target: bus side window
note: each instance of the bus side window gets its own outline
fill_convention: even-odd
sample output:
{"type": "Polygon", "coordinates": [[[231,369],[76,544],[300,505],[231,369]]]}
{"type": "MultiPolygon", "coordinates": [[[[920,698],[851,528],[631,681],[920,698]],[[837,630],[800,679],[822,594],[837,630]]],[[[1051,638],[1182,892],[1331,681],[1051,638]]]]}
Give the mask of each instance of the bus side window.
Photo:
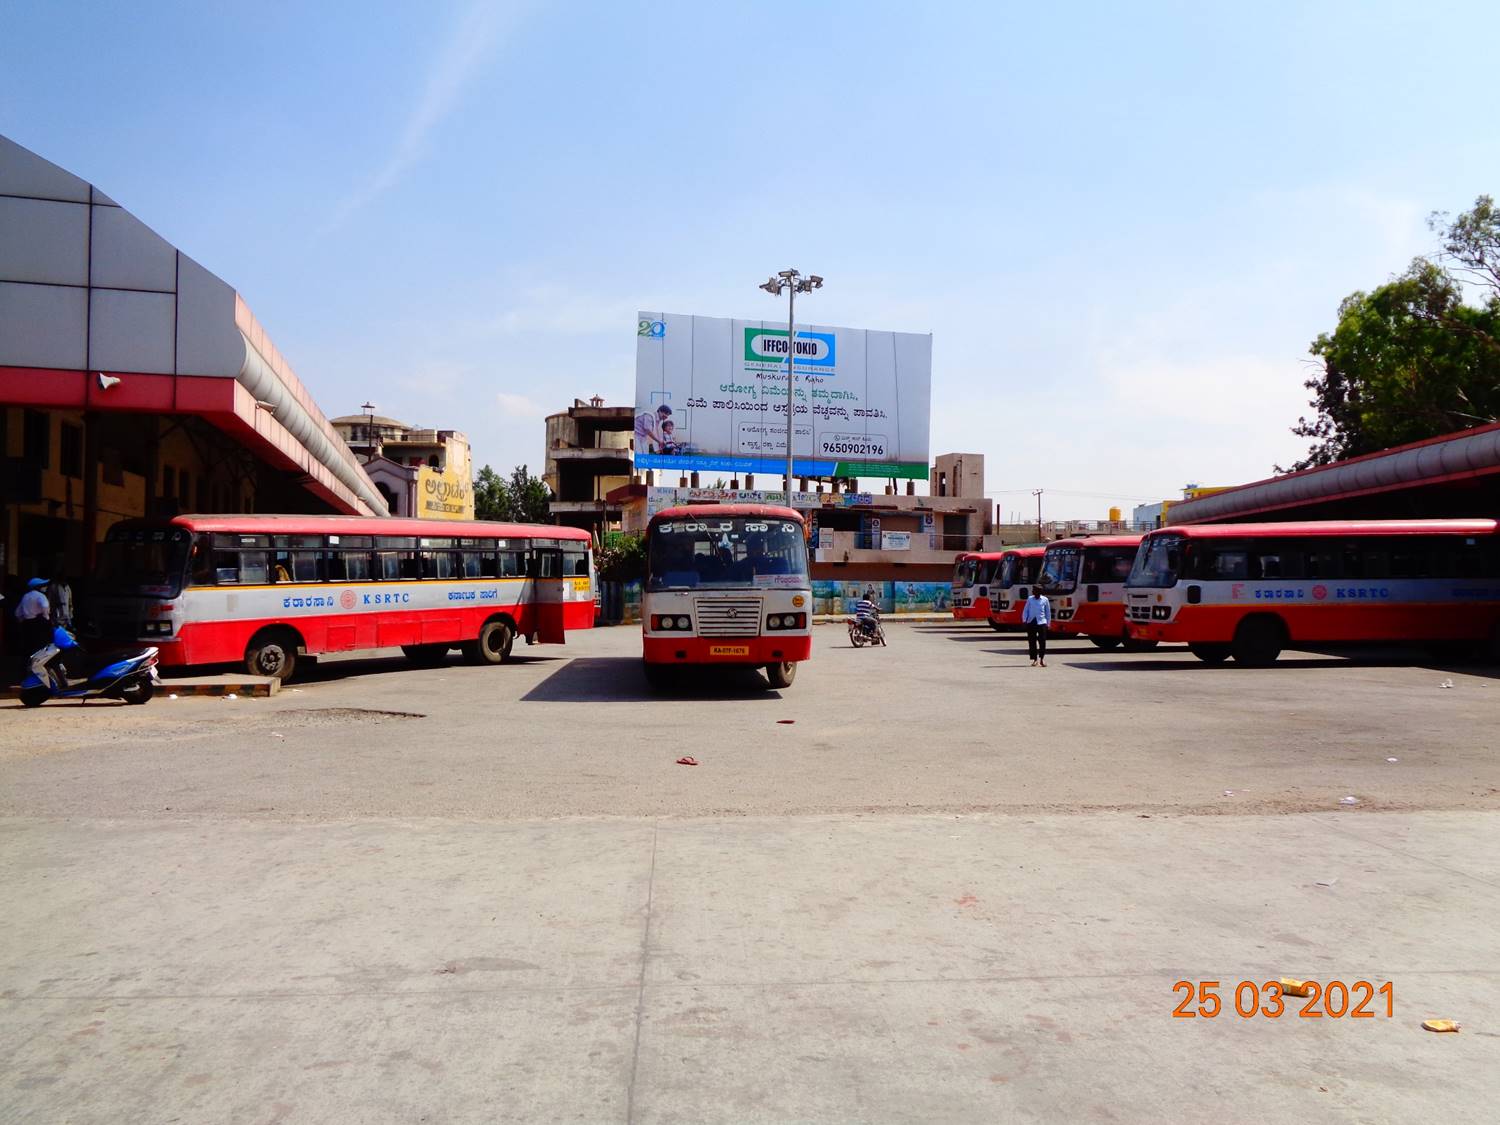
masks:
{"type": "Polygon", "coordinates": [[[1242,580],[1248,577],[1248,552],[1241,550],[1221,550],[1212,555],[1212,570],[1208,578],[1220,580],[1242,580]]]}
{"type": "Polygon", "coordinates": [[[565,576],[572,576],[587,577],[589,573],[587,554],[578,552],[565,552],[563,556],[565,576]]]}
{"type": "Polygon", "coordinates": [[[400,551],[397,556],[399,560],[399,578],[406,580],[415,580],[420,578],[419,564],[415,551],[400,551]]]}
{"type": "Polygon", "coordinates": [[[393,551],[379,551],[374,558],[374,576],[377,581],[393,581],[400,578],[400,566],[398,553],[393,551]]]}
{"type": "Polygon", "coordinates": [[[484,577],[493,577],[493,563],[494,555],[490,553],[481,554],[477,551],[470,550],[462,553],[460,560],[462,568],[460,576],[464,578],[472,579],[484,577]],[[491,573],[484,574],[484,565],[487,561],[490,565],[491,573]]]}
{"type": "Polygon", "coordinates": [[[290,553],[288,569],[293,581],[301,583],[319,582],[323,580],[320,553],[315,551],[295,551],[290,553]]]}
{"type": "Polygon", "coordinates": [[[267,563],[267,554],[265,550],[239,551],[239,583],[246,585],[263,585],[269,583],[269,571],[267,563]]]}
{"type": "Polygon", "coordinates": [[[445,550],[429,550],[421,552],[421,577],[425,579],[449,579],[454,578],[453,553],[445,550]]]}
{"type": "Polygon", "coordinates": [[[216,583],[222,585],[241,583],[241,552],[230,550],[215,550],[213,554],[213,570],[216,583]]]}
{"type": "Polygon", "coordinates": [[[329,581],[367,581],[370,576],[370,554],[366,551],[347,550],[343,551],[334,550],[328,553],[326,562],[327,576],[329,581]]]}

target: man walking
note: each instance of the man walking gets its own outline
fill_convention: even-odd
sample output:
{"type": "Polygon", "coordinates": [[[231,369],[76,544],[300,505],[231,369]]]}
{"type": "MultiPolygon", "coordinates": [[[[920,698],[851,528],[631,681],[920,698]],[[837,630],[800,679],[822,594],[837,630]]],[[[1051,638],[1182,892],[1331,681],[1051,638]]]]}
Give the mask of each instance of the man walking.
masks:
{"type": "Polygon", "coordinates": [[[1027,633],[1028,649],[1031,665],[1045,667],[1045,658],[1047,633],[1050,623],[1050,601],[1034,583],[1023,609],[1023,620],[1027,633]]]}

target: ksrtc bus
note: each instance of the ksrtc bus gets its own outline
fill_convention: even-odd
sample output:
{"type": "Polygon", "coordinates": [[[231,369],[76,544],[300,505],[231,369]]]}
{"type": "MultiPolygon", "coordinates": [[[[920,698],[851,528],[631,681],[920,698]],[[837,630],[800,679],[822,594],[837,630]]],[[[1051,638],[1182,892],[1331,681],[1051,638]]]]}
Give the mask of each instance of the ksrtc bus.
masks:
{"type": "Polygon", "coordinates": [[[952,611],[954,618],[960,620],[986,620],[991,613],[992,599],[991,587],[1002,556],[1002,552],[971,552],[960,555],[956,562],[951,585],[952,611]]]}
{"type": "Polygon", "coordinates": [[[999,631],[1021,628],[1024,603],[1030,595],[1030,588],[1040,571],[1045,548],[1038,546],[1009,549],[1003,552],[990,590],[992,611],[988,619],[991,627],[999,631]]]}
{"type": "Polygon", "coordinates": [[[186,515],[163,521],[129,520],[111,527],[102,547],[89,605],[96,636],[154,645],[166,667],[241,662],[250,673],[287,679],[301,656],[399,646],[418,665],[437,664],[457,645],[472,664],[498,664],[508,659],[517,634],[531,643],[564,643],[568,630],[591,627],[594,619],[592,545],[587,531],[557,526],[332,516],[186,515]]]}
{"type": "Polygon", "coordinates": [[[1458,643],[1500,659],[1500,538],[1495,520],[1398,520],[1168,526],[1150,533],[1143,541],[1128,582],[1128,630],[1143,641],[1184,641],[1201,660],[1217,664],[1230,656],[1247,665],[1269,665],[1288,645],[1378,642],[1458,643]]]}
{"type": "Polygon", "coordinates": [[[1125,627],[1125,587],[1142,535],[1106,535],[1102,536],[1059,540],[1047,546],[1037,583],[1052,602],[1052,631],[1064,635],[1084,635],[1099,648],[1110,649],[1127,642],[1130,648],[1151,647],[1155,642],[1128,638],[1125,627]]]}
{"type": "Polygon", "coordinates": [[[792,508],[748,504],[704,505],[673,507],[657,513],[649,522],[647,538],[647,572],[642,601],[643,661],[648,683],[661,687],[674,667],[690,665],[762,666],[771,687],[786,688],[794,681],[797,663],[808,659],[811,652],[812,597],[808,566],[806,524],[792,508]]]}

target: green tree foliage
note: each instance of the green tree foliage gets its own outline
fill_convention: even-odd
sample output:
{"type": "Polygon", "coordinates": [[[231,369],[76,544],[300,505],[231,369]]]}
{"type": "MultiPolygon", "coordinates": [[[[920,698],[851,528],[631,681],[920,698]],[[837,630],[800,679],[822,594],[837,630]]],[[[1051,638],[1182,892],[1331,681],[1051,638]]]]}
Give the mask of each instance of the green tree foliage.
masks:
{"type": "Polygon", "coordinates": [[[1434,214],[1428,222],[1443,238],[1442,264],[1418,257],[1403,275],[1367,293],[1358,291],[1341,302],[1337,328],[1316,338],[1309,351],[1321,360],[1322,370],[1306,383],[1316,415],[1301,418],[1293,433],[1314,440],[1307,457],[1292,466],[1295,471],[1490,422],[1500,417],[1500,219],[1489,196],[1481,196],[1470,211],[1449,222],[1446,215],[1434,214]],[[1479,304],[1466,301],[1465,283],[1478,293],[1479,304]]]}
{"type": "Polygon", "coordinates": [[[544,481],[530,474],[527,465],[516,466],[508,481],[486,464],[474,479],[475,519],[509,522],[550,523],[549,505],[552,496],[544,481]]]}
{"type": "Polygon", "coordinates": [[[475,518],[479,520],[498,521],[506,521],[510,519],[511,501],[508,487],[504,479],[486,464],[475,477],[473,490],[475,505],[475,518]]]}
{"type": "Polygon", "coordinates": [[[627,582],[643,580],[645,573],[645,540],[643,536],[610,534],[596,554],[596,568],[601,580],[627,582]]]}

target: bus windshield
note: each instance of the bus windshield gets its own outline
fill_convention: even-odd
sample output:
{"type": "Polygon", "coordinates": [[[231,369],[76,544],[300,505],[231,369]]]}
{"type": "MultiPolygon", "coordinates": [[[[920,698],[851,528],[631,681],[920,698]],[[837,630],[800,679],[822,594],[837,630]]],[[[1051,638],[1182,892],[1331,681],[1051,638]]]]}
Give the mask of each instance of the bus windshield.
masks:
{"type": "Polygon", "coordinates": [[[94,576],[95,588],[100,593],[175,598],[181,591],[189,553],[191,534],[184,528],[138,528],[111,532],[102,547],[94,576]]]}
{"type": "Polygon", "coordinates": [[[697,588],[804,587],[809,584],[806,545],[802,525],[792,520],[739,516],[663,520],[651,529],[648,553],[648,589],[697,588]]]}
{"type": "Polygon", "coordinates": [[[1086,583],[1108,584],[1125,582],[1130,573],[1138,549],[1133,546],[1121,547],[1105,547],[1085,549],[1081,580],[1086,583]]]}
{"type": "Polygon", "coordinates": [[[955,564],[952,580],[952,586],[963,587],[969,585],[972,577],[972,566],[973,560],[965,557],[957,560],[955,564]]]}
{"type": "Polygon", "coordinates": [[[1184,537],[1180,535],[1154,535],[1147,538],[1138,553],[1126,584],[1130,587],[1153,588],[1166,588],[1174,586],[1178,578],[1182,560],[1184,537]]]}
{"type": "Polygon", "coordinates": [[[1018,584],[1030,583],[1034,581],[1040,557],[1036,556],[1027,557],[1010,555],[1003,560],[999,573],[998,583],[1002,589],[1008,589],[1018,584]]]}
{"type": "Polygon", "coordinates": [[[1066,593],[1074,589],[1077,584],[1082,551],[1076,547],[1051,547],[1046,550],[1041,573],[1035,582],[1046,591],[1066,593]]]}

